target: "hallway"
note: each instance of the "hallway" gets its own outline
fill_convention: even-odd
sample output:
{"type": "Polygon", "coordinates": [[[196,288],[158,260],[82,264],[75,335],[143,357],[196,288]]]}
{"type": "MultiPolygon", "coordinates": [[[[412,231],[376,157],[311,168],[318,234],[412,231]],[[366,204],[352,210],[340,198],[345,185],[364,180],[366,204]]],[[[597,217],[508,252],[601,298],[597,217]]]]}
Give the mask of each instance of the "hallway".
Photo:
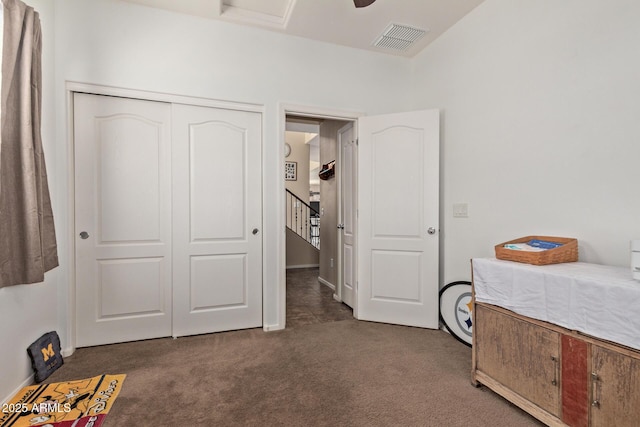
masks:
{"type": "Polygon", "coordinates": [[[289,328],[312,324],[323,323],[349,319],[353,318],[352,308],[333,299],[333,290],[318,281],[318,268],[304,268],[302,269],[287,269],[286,274],[287,289],[286,294],[286,327],[289,328]]]}

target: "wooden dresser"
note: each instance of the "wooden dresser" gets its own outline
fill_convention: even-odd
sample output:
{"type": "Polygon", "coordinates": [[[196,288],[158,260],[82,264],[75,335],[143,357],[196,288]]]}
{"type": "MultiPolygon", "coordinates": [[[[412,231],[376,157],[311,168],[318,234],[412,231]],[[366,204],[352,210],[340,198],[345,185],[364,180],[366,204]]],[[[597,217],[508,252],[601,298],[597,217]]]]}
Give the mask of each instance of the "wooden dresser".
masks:
{"type": "MultiPolygon", "coordinates": [[[[472,384],[486,386],[548,425],[593,426],[619,427],[640,425],[640,350],[593,336],[549,322],[523,315],[495,304],[479,301],[478,295],[474,295],[473,322],[472,384]]],[[[558,279],[547,275],[536,281],[537,273],[550,271],[555,275],[564,273],[542,267],[521,266],[511,262],[510,269],[506,277],[529,277],[535,281],[530,284],[520,282],[519,286],[546,286],[545,298],[552,302],[554,286],[558,279]],[[518,269],[529,269],[524,276],[518,275],[518,269]]],[[[579,299],[580,281],[571,276],[571,286],[579,286],[563,296],[579,299]]],[[[485,265],[486,269],[482,272],[484,284],[496,277],[491,271],[491,265],[485,265]]],[[[554,317],[553,311],[545,307],[533,311],[554,317]]],[[[503,297],[517,290],[507,284],[507,290],[498,292],[503,297]]],[[[635,314],[640,314],[640,299],[636,299],[635,314]]],[[[584,316],[587,327],[592,320],[588,313],[584,316]]],[[[478,273],[474,266],[474,293],[478,273]]],[[[580,268],[574,268],[573,275],[580,276],[580,268]]],[[[617,310],[614,305],[601,311],[617,310]]],[[[584,310],[574,304],[569,304],[572,308],[584,310]]],[[[490,290],[485,299],[491,300],[490,290]]],[[[535,290],[531,299],[537,299],[535,290]]],[[[600,306],[607,299],[603,297],[600,306]]],[[[609,292],[608,287],[601,292],[609,292]]],[[[523,306],[525,313],[529,308],[523,306]]],[[[637,286],[640,293],[640,281],[637,286]]],[[[638,329],[633,334],[640,334],[638,329]]]]}

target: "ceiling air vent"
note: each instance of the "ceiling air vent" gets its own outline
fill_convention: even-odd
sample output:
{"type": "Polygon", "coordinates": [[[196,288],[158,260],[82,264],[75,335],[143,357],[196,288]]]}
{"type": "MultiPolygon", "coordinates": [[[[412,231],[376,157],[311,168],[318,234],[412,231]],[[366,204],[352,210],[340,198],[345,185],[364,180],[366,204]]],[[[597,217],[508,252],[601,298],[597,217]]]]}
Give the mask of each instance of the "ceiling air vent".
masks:
{"type": "Polygon", "coordinates": [[[373,44],[374,46],[389,49],[403,51],[410,47],[413,43],[422,37],[426,32],[428,31],[404,25],[395,24],[391,23],[383,33],[373,44]]]}

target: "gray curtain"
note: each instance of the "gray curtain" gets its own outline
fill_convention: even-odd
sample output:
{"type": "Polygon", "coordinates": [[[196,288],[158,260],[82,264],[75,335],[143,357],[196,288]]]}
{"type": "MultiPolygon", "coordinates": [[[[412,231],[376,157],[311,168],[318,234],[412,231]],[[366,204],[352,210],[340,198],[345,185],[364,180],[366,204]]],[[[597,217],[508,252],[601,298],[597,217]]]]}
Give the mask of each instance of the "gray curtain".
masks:
{"type": "Polygon", "coordinates": [[[40,131],[41,117],[41,28],[38,13],[19,0],[2,0],[4,17],[3,36],[1,106],[0,173],[0,287],[21,284],[43,282],[44,273],[58,265],[57,249],[53,218],[40,131]]]}

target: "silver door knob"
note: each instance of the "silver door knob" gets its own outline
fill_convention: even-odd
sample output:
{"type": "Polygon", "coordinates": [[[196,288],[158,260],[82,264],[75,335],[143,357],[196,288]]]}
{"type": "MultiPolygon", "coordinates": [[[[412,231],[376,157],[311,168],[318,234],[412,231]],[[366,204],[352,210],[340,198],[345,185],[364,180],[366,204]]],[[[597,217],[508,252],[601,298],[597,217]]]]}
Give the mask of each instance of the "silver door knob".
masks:
{"type": "Polygon", "coordinates": [[[337,227],[339,229],[344,229],[344,224],[338,224],[337,227]]]}
{"type": "Polygon", "coordinates": [[[429,233],[427,234],[433,235],[435,234],[437,230],[433,227],[429,227],[427,231],[429,233]]]}
{"type": "Polygon", "coordinates": [[[79,235],[81,239],[87,239],[89,236],[89,234],[85,231],[81,231],[79,235]]]}
{"type": "Polygon", "coordinates": [[[257,235],[259,233],[259,229],[258,228],[254,228],[252,231],[253,236],[254,235],[257,235]]]}

